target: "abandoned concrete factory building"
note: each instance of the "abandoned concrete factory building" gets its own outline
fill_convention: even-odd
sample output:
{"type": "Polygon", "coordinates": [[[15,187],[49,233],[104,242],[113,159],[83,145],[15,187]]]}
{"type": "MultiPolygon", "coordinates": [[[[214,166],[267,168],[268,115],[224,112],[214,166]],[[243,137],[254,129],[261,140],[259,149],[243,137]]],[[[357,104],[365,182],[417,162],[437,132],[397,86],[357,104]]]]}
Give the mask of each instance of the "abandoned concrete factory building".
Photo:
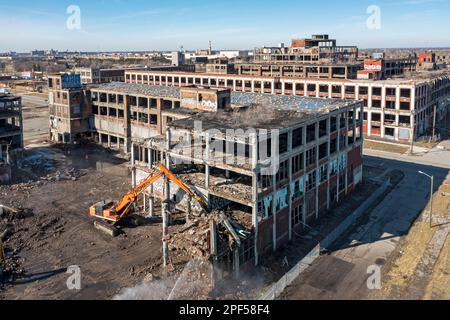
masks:
{"type": "MultiPolygon", "coordinates": [[[[193,86],[187,87],[121,83],[110,83],[90,87],[64,88],[63,75],[51,77],[50,94],[58,96],[64,101],[54,99],[50,109],[59,108],[59,113],[69,118],[60,119],[65,125],[59,126],[59,117],[52,111],[52,138],[56,141],[64,136],[68,142],[80,134],[94,139],[97,143],[131,153],[133,185],[146,177],[155,163],[164,162],[180,178],[192,186],[207,199],[211,209],[226,208],[232,218],[251,234],[238,250],[239,257],[232,258],[240,266],[254,265],[264,252],[275,250],[293,238],[294,232],[312,224],[351,192],[362,179],[363,103],[351,100],[338,100],[258,93],[236,92],[223,88],[193,86]],[[261,149],[266,149],[270,160],[277,153],[276,170],[268,175],[263,173],[268,161],[261,149]],[[231,136],[225,133],[234,129],[242,130],[231,136]]],[[[173,209],[187,212],[198,209],[198,205],[175,185],[169,184],[170,203],[173,209]]],[[[154,201],[166,200],[167,194],[163,179],[148,189],[143,198],[144,211],[154,214],[154,201]]]]}
{"type": "Polygon", "coordinates": [[[133,83],[182,87],[183,86],[200,85],[227,88],[237,92],[269,93],[273,94],[340,99],[347,99],[362,100],[364,105],[364,132],[368,137],[407,142],[425,135],[431,135],[434,124],[444,118],[449,104],[450,84],[450,76],[437,71],[433,71],[412,77],[407,77],[385,80],[322,79],[287,77],[247,76],[232,74],[223,75],[217,74],[174,72],[161,72],[137,70],[125,72],[125,82],[133,83]]]}
{"type": "MultiPolygon", "coordinates": [[[[230,89],[237,92],[249,92],[324,98],[362,100],[364,105],[364,134],[370,138],[390,140],[407,143],[425,136],[430,136],[435,133],[436,125],[445,115],[449,106],[450,76],[446,70],[424,70],[423,59],[419,59],[415,53],[408,53],[389,57],[384,53],[374,53],[366,59],[359,59],[358,48],[354,46],[338,46],[336,41],[325,34],[303,39],[293,39],[290,47],[283,46],[255,48],[252,61],[234,63],[233,68],[229,68],[223,63],[219,64],[220,69],[208,68],[203,72],[195,72],[143,70],[130,70],[125,72],[125,82],[130,83],[171,86],[209,86],[230,89]]],[[[435,64],[430,64],[432,69],[436,68],[435,64]]]]}
{"type": "Polygon", "coordinates": [[[8,182],[11,178],[11,166],[17,153],[23,149],[23,127],[22,112],[21,97],[8,94],[4,94],[0,93],[0,183],[8,182]]]}

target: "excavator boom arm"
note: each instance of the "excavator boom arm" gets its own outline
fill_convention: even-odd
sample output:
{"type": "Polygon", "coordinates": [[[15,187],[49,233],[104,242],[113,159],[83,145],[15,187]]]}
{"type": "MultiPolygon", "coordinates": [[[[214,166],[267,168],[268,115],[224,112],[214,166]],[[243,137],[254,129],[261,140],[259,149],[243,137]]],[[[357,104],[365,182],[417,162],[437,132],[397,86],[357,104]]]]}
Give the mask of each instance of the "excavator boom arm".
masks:
{"type": "Polygon", "coordinates": [[[167,168],[163,164],[159,164],[157,169],[150,173],[148,177],[144,180],[137,186],[131,190],[117,203],[112,210],[113,211],[122,218],[128,214],[130,206],[137,201],[139,195],[143,192],[150,186],[162,177],[165,176],[181,188],[185,192],[195,199],[202,207],[205,211],[209,212],[208,206],[206,202],[203,197],[199,195],[195,192],[190,189],[184,182],[179,179],[167,168]]]}
{"type": "Polygon", "coordinates": [[[190,189],[184,182],[179,179],[167,168],[162,164],[159,164],[159,170],[161,170],[167,178],[173,182],[178,186],[186,193],[188,194],[196,200],[202,207],[205,211],[208,211],[208,206],[203,197],[199,195],[195,192],[190,189]]]}
{"type": "Polygon", "coordinates": [[[154,171],[144,180],[137,186],[128,192],[119,202],[116,206],[114,210],[119,214],[131,204],[135,202],[136,201],[138,196],[143,192],[150,186],[163,176],[163,173],[161,172],[154,171]]]}

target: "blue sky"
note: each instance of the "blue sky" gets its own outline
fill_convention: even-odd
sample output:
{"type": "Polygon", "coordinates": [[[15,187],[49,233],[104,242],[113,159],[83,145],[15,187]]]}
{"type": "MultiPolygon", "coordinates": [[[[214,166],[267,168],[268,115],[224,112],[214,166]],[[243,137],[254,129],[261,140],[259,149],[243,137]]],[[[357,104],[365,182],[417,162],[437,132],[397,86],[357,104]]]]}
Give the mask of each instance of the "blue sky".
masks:
{"type": "Polygon", "coordinates": [[[344,0],[340,1],[324,0],[257,0],[240,0],[214,1],[194,0],[188,1],[174,0],[170,1],[138,0],[72,0],[68,1],[30,0],[12,1],[0,0],[0,51],[26,51],[34,49],[85,50],[175,50],[182,45],[187,49],[206,48],[210,39],[216,49],[249,49],[256,46],[273,45],[283,42],[287,44],[295,37],[306,37],[312,34],[327,33],[336,38],[341,45],[357,45],[362,48],[375,47],[427,47],[431,46],[450,47],[450,0],[344,0]],[[78,5],[81,11],[81,30],[67,30],[66,21],[69,16],[66,11],[69,5],[78,5]],[[370,30],[365,26],[369,15],[366,10],[372,4],[381,8],[381,30],[370,30]]]}

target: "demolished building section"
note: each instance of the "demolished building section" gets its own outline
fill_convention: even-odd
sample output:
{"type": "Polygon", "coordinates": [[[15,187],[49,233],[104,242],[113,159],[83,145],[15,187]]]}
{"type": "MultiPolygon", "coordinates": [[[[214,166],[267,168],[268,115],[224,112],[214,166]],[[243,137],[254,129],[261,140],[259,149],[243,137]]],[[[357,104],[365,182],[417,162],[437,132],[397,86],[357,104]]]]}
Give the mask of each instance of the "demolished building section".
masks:
{"type": "Polygon", "coordinates": [[[89,130],[89,123],[91,114],[90,109],[89,94],[89,90],[83,87],[81,83],[81,79],[79,75],[69,74],[57,74],[49,76],[48,85],[49,96],[50,136],[50,141],[58,143],[72,143],[81,140],[89,130]]]}
{"type": "MultiPolygon", "coordinates": [[[[132,182],[134,187],[147,177],[156,163],[164,163],[175,175],[192,188],[206,200],[212,213],[202,218],[202,207],[175,184],[165,181],[163,177],[147,189],[137,207],[150,216],[158,215],[162,204],[162,214],[169,216],[177,212],[186,216],[186,226],[172,226],[163,240],[171,249],[183,250],[193,256],[212,257],[221,270],[232,272],[258,264],[264,253],[276,250],[292,239],[294,233],[313,223],[352,191],[362,178],[362,140],[363,124],[362,103],[350,100],[337,100],[258,93],[233,92],[229,89],[197,86],[179,87],[124,83],[111,83],[90,87],[84,108],[89,115],[84,134],[106,147],[117,148],[131,154],[132,182]],[[267,165],[275,164],[274,171],[267,173],[267,165]],[[230,129],[234,134],[228,136],[230,129]]],[[[163,230],[169,230],[168,223],[163,230]]]]}
{"type": "Polygon", "coordinates": [[[21,97],[15,96],[8,94],[0,94],[0,183],[5,183],[10,181],[11,177],[11,166],[16,156],[23,148],[23,123],[22,112],[21,97]]]}
{"type": "MultiPolygon", "coordinates": [[[[227,91],[214,91],[215,98],[211,96],[205,100],[206,89],[193,89],[181,90],[181,102],[186,94],[192,99],[192,93],[196,93],[197,104],[207,106],[208,111],[200,107],[201,112],[187,118],[170,122],[167,127],[166,133],[135,144],[149,151],[149,157],[146,165],[134,151],[132,157],[136,171],[135,179],[139,181],[145,178],[154,160],[151,156],[157,154],[178,177],[190,185],[208,201],[211,210],[225,212],[233,228],[242,240],[231,250],[217,250],[217,244],[212,243],[209,247],[222,270],[234,271],[256,265],[264,253],[277,250],[293,238],[293,234],[312,224],[353,190],[362,181],[362,103],[353,101],[335,101],[261,94],[231,93],[229,99],[224,98],[227,91]],[[267,172],[268,163],[276,164],[273,172],[267,172]],[[262,156],[264,148],[271,156],[262,156]]],[[[167,184],[162,179],[148,190],[144,198],[144,208],[153,216],[155,200],[170,202],[171,208],[189,213],[200,211],[199,206],[175,185],[167,184]]],[[[193,232],[191,238],[209,230],[205,227],[199,231],[193,232]]],[[[209,245],[206,236],[199,243],[209,245]]]]}

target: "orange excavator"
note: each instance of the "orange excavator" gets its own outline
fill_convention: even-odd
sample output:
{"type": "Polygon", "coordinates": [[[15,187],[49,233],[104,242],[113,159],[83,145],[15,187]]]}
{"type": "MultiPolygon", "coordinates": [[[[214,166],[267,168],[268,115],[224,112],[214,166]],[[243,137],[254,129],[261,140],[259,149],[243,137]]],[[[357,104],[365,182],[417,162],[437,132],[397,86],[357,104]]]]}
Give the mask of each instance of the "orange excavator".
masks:
{"type": "MultiPolygon", "coordinates": [[[[179,179],[167,168],[162,164],[158,164],[154,170],[138,185],[127,193],[118,203],[110,200],[105,200],[97,203],[90,207],[89,215],[93,217],[99,218],[112,223],[114,225],[122,221],[135,212],[135,205],[140,194],[141,194],[148,188],[162,177],[164,176],[181,188],[184,192],[188,194],[199,203],[205,212],[209,212],[208,205],[202,196],[190,188],[183,182],[179,179]]],[[[114,236],[117,236],[117,230],[109,228],[107,226],[96,223],[96,227],[114,236]]]]}

